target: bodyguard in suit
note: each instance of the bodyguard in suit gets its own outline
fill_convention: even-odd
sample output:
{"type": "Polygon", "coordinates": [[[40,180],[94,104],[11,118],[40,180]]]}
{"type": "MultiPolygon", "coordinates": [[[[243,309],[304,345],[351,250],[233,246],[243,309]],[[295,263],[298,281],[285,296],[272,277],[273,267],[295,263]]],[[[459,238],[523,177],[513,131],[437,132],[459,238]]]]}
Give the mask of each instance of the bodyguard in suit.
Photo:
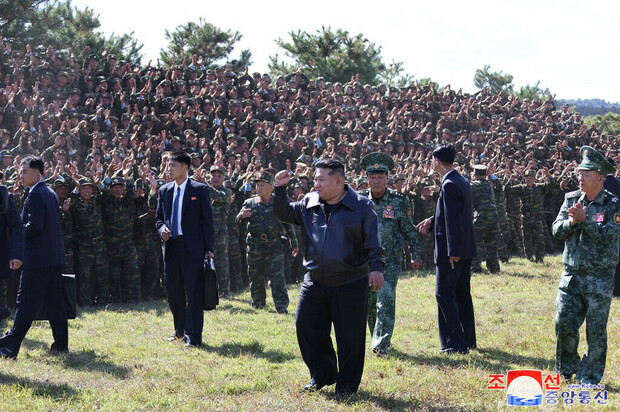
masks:
{"type": "MultiPolygon", "coordinates": [[[[12,195],[5,186],[0,186],[0,246],[0,286],[0,292],[2,289],[2,280],[7,279],[12,277],[13,273],[12,271],[20,268],[23,262],[24,246],[24,229],[12,195]]],[[[9,309],[0,304],[0,321],[9,317],[10,313],[9,309]]]]}
{"type": "Polygon", "coordinates": [[[184,339],[187,347],[199,346],[202,342],[204,285],[203,266],[204,259],[214,257],[214,223],[209,192],[207,185],[190,180],[187,175],[192,158],[185,152],[175,152],[170,156],[169,168],[172,181],[159,189],[156,220],[156,226],[160,235],[164,242],[164,282],[167,292],[169,305],[173,316],[175,334],[169,338],[170,341],[184,339]]]}
{"type": "Polygon", "coordinates": [[[44,162],[40,157],[28,156],[22,160],[20,173],[23,186],[29,188],[29,193],[25,200],[21,218],[25,233],[25,242],[24,261],[17,298],[17,305],[13,328],[0,339],[0,356],[6,358],[16,358],[22,342],[43,300],[54,338],[51,350],[55,352],[68,352],[68,325],[61,290],[62,266],[65,262],[59,201],[56,195],[41,179],[44,169],[44,162]]]}
{"type": "Polygon", "coordinates": [[[470,290],[471,260],[476,254],[473,223],[472,202],[472,188],[468,181],[454,169],[453,164],[456,152],[452,145],[438,145],[432,153],[435,169],[443,178],[435,215],[418,224],[418,228],[423,234],[433,228],[435,242],[436,284],[436,298],[438,305],[438,323],[442,352],[449,353],[455,352],[464,353],[476,347],[474,312],[470,290]]]}

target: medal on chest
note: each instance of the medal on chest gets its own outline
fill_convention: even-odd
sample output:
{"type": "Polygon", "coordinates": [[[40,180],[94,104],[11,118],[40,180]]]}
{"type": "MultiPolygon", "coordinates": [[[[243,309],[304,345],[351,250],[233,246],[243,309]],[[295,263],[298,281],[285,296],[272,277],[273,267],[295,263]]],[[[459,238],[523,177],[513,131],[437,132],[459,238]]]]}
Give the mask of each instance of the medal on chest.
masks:
{"type": "Polygon", "coordinates": [[[592,218],[595,222],[600,223],[604,222],[605,217],[603,212],[601,211],[599,211],[599,212],[593,215],[592,218]]]}
{"type": "Polygon", "coordinates": [[[384,210],[382,216],[383,218],[392,219],[395,217],[395,213],[393,208],[391,207],[393,206],[388,205],[384,210]]]}

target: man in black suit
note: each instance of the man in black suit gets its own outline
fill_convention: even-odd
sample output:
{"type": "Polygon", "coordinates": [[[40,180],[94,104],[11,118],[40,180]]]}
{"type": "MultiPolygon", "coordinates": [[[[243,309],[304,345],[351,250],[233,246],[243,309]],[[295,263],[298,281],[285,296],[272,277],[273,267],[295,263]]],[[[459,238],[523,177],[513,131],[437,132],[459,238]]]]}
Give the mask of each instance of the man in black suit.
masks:
{"type": "Polygon", "coordinates": [[[156,226],[164,243],[164,283],[167,291],[169,304],[173,317],[175,332],[169,339],[170,341],[184,339],[187,347],[199,346],[202,342],[204,282],[203,263],[205,258],[214,258],[214,222],[209,193],[207,185],[190,180],[187,176],[191,161],[189,154],[182,152],[174,152],[170,157],[169,168],[173,181],[161,187],[159,191],[156,222],[156,226]]]}
{"type": "Polygon", "coordinates": [[[0,339],[0,357],[9,358],[16,358],[22,341],[30,327],[43,300],[54,338],[51,350],[55,352],[68,352],[68,324],[62,296],[62,266],[65,262],[59,201],[56,195],[41,179],[44,169],[44,162],[40,157],[28,156],[22,160],[20,174],[23,186],[31,189],[25,200],[21,218],[25,233],[25,243],[24,260],[17,299],[17,306],[13,328],[0,339]]]}
{"type": "Polygon", "coordinates": [[[452,145],[438,145],[432,153],[435,169],[443,178],[435,215],[418,224],[418,228],[423,234],[433,228],[435,243],[436,283],[436,299],[438,303],[438,316],[439,330],[442,352],[449,353],[466,353],[476,347],[475,325],[473,305],[470,290],[471,260],[476,254],[474,234],[472,206],[472,189],[468,181],[455,170],[453,164],[456,152],[452,145]]]}
{"type": "MultiPolygon", "coordinates": [[[[12,271],[20,268],[22,264],[24,251],[24,229],[12,195],[5,186],[0,186],[0,245],[4,245],[0,249],[0,294],[2,289],[2,280],[11,278],[13,274],[12,271]]],[[[0,321],[9,317],[10,313],[9,309],[0,304],[0,321]]]]}

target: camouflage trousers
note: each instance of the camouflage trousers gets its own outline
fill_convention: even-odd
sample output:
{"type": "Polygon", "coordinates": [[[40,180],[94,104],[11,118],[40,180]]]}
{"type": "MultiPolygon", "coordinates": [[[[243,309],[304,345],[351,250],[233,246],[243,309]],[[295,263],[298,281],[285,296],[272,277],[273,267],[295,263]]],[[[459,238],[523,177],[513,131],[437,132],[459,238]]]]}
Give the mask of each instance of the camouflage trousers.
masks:
{"type": "Polygon", "coordinates": [[[402,261],[399,255],[389,255],[385,257],[386,264],[383,271],[384,283],[383,287],[377,292],[370,288],[368,302],[368,314],[367,319],[370,333],[372,337],[371,344],[373,349],[379,350],[386,353],[391,344],[395,320],[395,308],[396,288],[399,275],[400,277],[402,261]]]}
{"type": "Polygon", "coordinates": [[[266,283],[267,279],[270,281],[272,294],[275,306],[277,310],[282,310],[287,309],[289,303],[289,299],[283,272],[283,265],[284,261],[283,246],[280,239],[276,239],[263,241],[259,239],[248,237],[247,242],[247,251],[248,273],[250,280],[250,289],[252,301],[252,306],[256,308],[262,308],[265,306],[266,294],[266,283]]]}
{"type": "Polygon", "coordinates": [[[241,267],[241,253],[239,243],[237,238],[233,239],[229,238],[228,256],[229,262],[229,267],[230,287],[231,291],[235,292],[239,292],[244,289],[246,285],[243,279],[241,267]]]}
{"type": "Polygon", "coordinates": [[[601,280],[609,286],[602,288],[607,290],[593,292],[591,287],[583,284],[592,283],[591,279],[586,280],[582,277],[563,272],[556,300],[556,309],[555,328],[557,340],[555,366],[555,370],[566,377],[576,373],[576,378],[583,384],[598,384],[603,376],[605,366],[607,350],[607,325],[612,297],[613,281],[614,273],[607,274],[601,280]],[[587,349],[582,358],[578,355],[579,335],[579,329],[585,319],[586,323],[586,331],[587,349]]]}
{"type": "Polygon", "coordinates": [[[427,270],[433,269],[435,268],[434,257],[434,240],[432,231],[429,233],[418,233],[418,238],[420,243],[420,247],[421,259],[424,264],[423,268],[427,270]]]}
{"type": "Polygon", "coordinates": [[[78,244],[78,272],[77,276],[79,288],[78,299],[80,306],[85,306],[97,304],[104,305],[110,302],[110,288],[109,265],[106,242],[102,241],[95,244],[90,242],[80,241],[78,244]]]}
{"type": "Polygon", "coordinates": [[[503,262],[508,262],[509,258],[508,250],[508,246],[510,242],[510,232],[508,220],[506,213],[505,208],[498,207],[497,211],[499,222],[499,227],[500,231],[498,241],[498,255],[499,259],[503,262]]]}
{"type": "Polygon", "coordinates": [[[142,300],[149,300],[153,298],[159,282],[159,260],[157,257],[156,245],[152,236],[139,236],[134,238],[134,243],[136,248],[141,284],[142,300]]]}
{"type": "Polygon", "coordinates": [[[545,243],[544,232],[545,228],[539,215],[535,215],[523,218],[523,229],[522,231],[525,254],[528,259],[541,263],[543,262],[545,253],[545,243]]]}
{"type": "Polygon", "coordinates": [[[519,257],[524,257],[525,255],[523,248],[522,225],[522,219],[521,215],[509,215],[508,218],[509,242],[507,246],[508,247],[508,251],[511,255],[515,255],[519,257]]]}
{"type": "Polygon", "coordinates": [[[496,273],[500,271],[500,267],[497,248],[498,242],[500,238],[500,230],[497,212],[491,209],[478,214],[474,220],[474,228],[477,252],[477,256],[472,259],[471,269],[474,273],[482,271],[481,264],[482,257],[486,250],[486,265],[488,270],[492,273],[496,273]]]}
{"type": "Polygon", "coordinates": [[[227,230],[218,230],[217,229],[215,239],[214,264],[217,275],[218,289],[220,297],[227,296],[230,292],[229,258],[228,253],[229,248],[228,241],[228,234],[227,230]]]}
{"type": "Polygon", "coordinates": [[[141,284],[140,273],[137,254],[132,238],[124,239],[108,239],[107,243],[109,264],[112,301],[116,303],[138,302],[141,301],[141,284]]]}
{"type": "Polygon", "coordinates": [[[67,244],[66,241],[64,246],[65,252],[65,263],[62,269],[62,273],[67,274],[76,274],[76,258],[75,249],[73,243],[67,244]]]}

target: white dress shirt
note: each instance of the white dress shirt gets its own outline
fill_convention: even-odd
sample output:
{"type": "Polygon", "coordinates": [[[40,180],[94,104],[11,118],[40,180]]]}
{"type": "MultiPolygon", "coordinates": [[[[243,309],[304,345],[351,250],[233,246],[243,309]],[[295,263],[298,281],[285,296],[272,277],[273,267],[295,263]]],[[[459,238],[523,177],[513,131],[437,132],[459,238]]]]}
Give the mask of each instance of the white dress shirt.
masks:
{"type": "MultiPolygon", "coordinates": [[[[177,195],[178,188],[180,188],[180,192],[178,194],[180,197],[178,203],[178,211],[177,209],[178,214],[177,218],[178,226],[178,235],[183,235],[181,222],[182,220],[182,210],[184,194],[188,181],[187,177],[184,182],[179,186],[175,180],[174,187],[174,193],[172,207],[174,207],[175,198],[177,195]]],[[[172,214],[171,216],[171,224],[172,222],[172,214]]]]}

